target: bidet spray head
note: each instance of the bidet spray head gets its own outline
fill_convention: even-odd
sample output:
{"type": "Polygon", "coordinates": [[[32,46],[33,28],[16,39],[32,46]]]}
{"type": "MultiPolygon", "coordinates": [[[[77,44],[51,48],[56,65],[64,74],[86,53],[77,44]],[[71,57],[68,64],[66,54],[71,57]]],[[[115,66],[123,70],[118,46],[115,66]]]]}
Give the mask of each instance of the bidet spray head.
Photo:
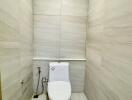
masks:
{"type": "Polygon", "coordinates": [[[36,67],[38,68],[38,72],[41,73],[41,67],[36,67]]]}

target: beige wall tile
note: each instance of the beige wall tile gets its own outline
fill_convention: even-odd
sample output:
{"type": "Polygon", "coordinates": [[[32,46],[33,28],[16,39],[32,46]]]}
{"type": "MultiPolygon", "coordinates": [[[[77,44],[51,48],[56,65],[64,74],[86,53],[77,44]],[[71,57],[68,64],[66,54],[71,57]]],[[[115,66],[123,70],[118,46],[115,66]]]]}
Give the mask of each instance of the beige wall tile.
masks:
{"type": "Polygon", "coordinates": [[[2,96],[2,100],[29,100],[33,91],[31,86],[32,84],[32,59],[32,42],[33,29],[32,17],[33,19],[32,12],[32,1],[30,0],[20,0],[22,1],[15,0],[9,1],[11,0],[1,0],[0,7],[0,66],[1,70],[2,96]],[[20,81],[23,80],[25,82],[23,86],[21,86],[20,81]]]}
{"type": "Polygon", "coordinates": [[[59,43],[60,26],[60,17],[58,16],[47,16],[39,15],[35,15],[34,22],[34,29],[35,27],[34,31],[35,31],[34,37],[35,41],[34,39],[35,44],[34,47],[35,57],[41,57],[52,58],[56,58],[58,57],[59,43]]]}
{"type": "Polygon", "coordinates": [[[61,58],[85,58],[85,46],[86,30],[86,17],[79,17],[71,16],[73,17],[69,16],[62,16],[61,21],[62,19],[61,24],[61,43],[60,52],[61,58]]]}
{"type": "Polygon", "coordinates": [[[131,41],[132,39],[130,34],[132,31],[131,22],[131,5],[130,7],[131,1],[129,0],[122,0],[118,1],[112,0],[111,1],[103,0],[99,1],[95,0],[90,0],[89,3],[88,29],[87,36],[87,60],[85,88],[85,92],[89,100],[131,100],[132,85],[131,77],[132,73],[131,68],[132,62],[131,64],[132,56],[132,46],[131,41]]]}
{"type": "Polygon", "coordinates": [[[49,15],[60,15],[61,13],[61,0],[34,0],[34,14],[38,14],[49,15]]]}
{"type": "Polygon", "coordinates": [[[63,1],[62,4],[62,15],[76,16],[87,16],[88,4],[88,0],[61,0],[63,1]]]}

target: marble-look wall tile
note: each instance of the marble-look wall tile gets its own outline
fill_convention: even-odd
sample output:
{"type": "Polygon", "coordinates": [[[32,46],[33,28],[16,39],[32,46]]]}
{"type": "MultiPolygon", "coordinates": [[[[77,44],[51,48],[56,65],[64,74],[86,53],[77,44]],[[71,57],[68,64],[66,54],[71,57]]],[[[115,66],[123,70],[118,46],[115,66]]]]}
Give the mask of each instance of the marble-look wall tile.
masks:
{"type": "MultiPolygon", "coordinates": [[[[14,41],[14,42],[18,40],[19,35],[17,33],[18,31],[17,30],[10,27],[10,26],[3,22],[1,22],[0,25],[0,32],[1,32],[4,34],[0,34],[0,41],[5,41],[3,40],[9,41],[10,40],[14,41]],[[9,32],[10,30],[10,34],[9,32]]],[[[0,14],[4,14],[2,13],[0,13],[0,14]]]]}
{"type": "Polygon", "coordinates": [[[119,0],[117,1],[113,0],[109,1],[105,0],[97,1],[99,0],[89,0],[89,12],[88,21],[87,42],[87,51],[86,49],[87,63],[85,81],[85,92],[89,100],[131,100],[132,96],[131,94],[132,92],[132,82],[131,78],[132,74],[131,68],[132,52],[131,54],[132,49],[132,45],[131,41],[132,39],[131,35],[132,29],[132,23],[131,16],[132,18],[131,4],[132,2],[129,0],[119,0]]]}
{"type": "Polygon", "coordinates": [[[38,14],[49,15],[60,15],[61,13],[61,2],[63,1],[59,0],[34,0],[34,14],[38,14]]]}
{"type": "Polygon", "coordinates": [[[105,3],[108,5],[106,10],[105,11],[105,15],[106,15],[104,19],[104,26],[105,24],[104,28],[103,37],[103,42],[108,43],[132,43],[132,33],[131,35],[132,29],[132,14],[131,5],[132,1],[126,0],[121,0],[120,3],[116,2],[114,2],[113,0],[110,2],[105,3]],[[110,12],[112,13],[109,13],[110,12]]]}
{"type": "MultiPolygon", "coordinates": [[[[72,92],[83,92],[84,88],[84,84],[85,70],[85,61],[70,61],[70,78],[72,86],[72,92]]],[[[54,62],[52,61],[38,61],[40,60],[36,61],[38,60],[34,61],[34,68],[33,66],[34,70],[33,69],[34,73],[34,91],[36,91],[37,82],[38,76],[38,72],[37,67],[41,67],[41,72],[42,70],[41,77],[42,80],[42,77],[47,77],[48,79],[49,67],[49,62],[54,62]]],[[[39,92],[43,91],[42,90],[41,85],[40,83],[39,92]]]]}
{"type": "Polygon", "coordinates": [[[60,54],[61,58],[85,58],[85,46],[86,30],[86,17],[82,17],[68,16],[62,16],[61,21],[61,39],[60,43],[61,45],[60,50],[60,54]]]}
{"type": "MultiPolygon", "coordinates": [[[[2,96],[1,87],[1,74],[0,75],[0,99],[2,100],[2,96]]],[[[1,72],[1,68],[0,71],[1,72]]]]}
{"type": "Polygon", "coordinates": [[[57,58],[58,57],[58,53],[59,49],[58,51],[59,42],[60,26],[60,16],[47,16],[39,15],[35,15],[34,18],[34,40],[35,38],[34,43],[35,41],[34,50],[35,54],[33,55],[36,57],[54,58],[57,58]]]}
{"type": "Polygon", "coordinates": [[[71,61],[70,64],[70,77],[72,89],[73,94],[74,93],[82,93],[84,90],[84,85],[85,71],[85,61],[71,61]]]}
{"type": "MultiPolygon", "coordinates": [[[[16,59],[19,59],[19,46],[17,42],[18,40],[19,35],[18,34],[19,29],[18,18],[17,13],[18,15],[18,6],[13,6],[18,3],[16,0],[14,0],[11,2],[8,0],[2,0],[0,4],[1,9],[0,16],[0,45],[0,62],[1,74],[2,96],[2,100],[8,100],[13,97],[10,96],[15,96],[18,91],[20,91],[20,90],[19,84],[18,86],[19,79],[17,71],[20,71],[18,66],[20,65],[20,61],[16,59]],[[13,12],[14,10],[14,14],[11,14],[11,10],[13,12]],[[4,6],[8,4],[8,8],[7,6],[4,6]],[[10,69],[10,74],[9,71],[9,67],[10,69]],[[14,87],[15,85],[15,89],[13,89],[14,87]],[[15,69],[17,70],[14,70],[15,69]],[[12,81],[13,80],[15,81],[12,81]]],[[[13,99],[15,100],[20,99],[20,92],[19,92],[15,98],[13,99]]]]}
{"type": "Polygon", "coordinates": [[[85,59],[85,43],[87,23],[86,22],[87,9],[88,5],[87,4],[88,0],[54,0],[34,0],[34,7],[35,5],[34,12],[34,33],[35,33],[34,37],[34,41],[35,45],[34,46],[34,56],[36,57],[55,58],[60,58],[58,57],[65,58],[77,58],[75,59],[81,58],[85,59]],[[60,14],[57,14],[56,11],[60,11],[60,14]],[[64,9],[68,9],[68,12],[64,9]],[[43,13],[39,13],[40,10],[43,13]],[[60,10],[56,10],[59,8],[60,8],[60,10]],[[76,8],[78,8],[78,9],[74,9],[76,8]],[[58,7],[57,9],[55,8],[58,7]]]}
{"type": "Polygon", "coordinates": [[[131,63],[132,57],[132,52],[131,54],[132,48],[132,44],[104,44],[103,47],[105,48],[103,48],[101,53],[103,54],[102,57],[102,67],[105,67],[101,70],[103,71],[104,69],[104,74],[103,72],[101,76],[104,77],[101,81],[103,81],[103,83],[105,86],[110,88],[110,92],[113,92],[113,95],[115,92],[115,97],[116,95],[119,99],[120,100],[131,100],[128,98],[132,98],[131,91],[132,93],[132,82],[131,78],[132,74],[131,68],[132,62],[131,63]],[[108,81],[107,82],[107,77],[110,80],[108,81]]]}
{"type": "Polygon", "coordinates": [[[62,15],[75,16],[87,16],[88,4],[88,0],[62,0],[62,15]]]}
{"type": "Polygon", "coordinates": [[[19,41],[20,41],[20,59],[21,69],[20,75],[21,77],[19,78],[24,80],[24,84],[21,91],[22,95],[21,99],[24,100],[28,100],[30,99],[33,92],[32,84],[33,80],[32,67],[33,49],[33,19],[32,12],[33,14],[32,9],[32,0],[21,0],[20,3],[20,7],[19,7],[21,12],[20,13],[20,19],[21,19],[19,23],[20,23],[19,25],[20,33],[20,37],[21,37],[19,41]]]}
{"type": "Polygon", "coordinates": [[[7,0],[1,0],[0,7],[0,64],[1,74],[2,96],[2,100],[29,100],[33,91],[32,90],[32,54],[32,43],[33,27],[33,23],[32,17],[33,19],[32,12],[32,0],[11,0],[13,1],[7,0]],[[20,83],[21,80],[25,80],[24,81],[23,87],[20,83]]]}
{"type": "Polygon", "coordinates": [[[17,100],[20,99],[21,95],[20,96],[21,92],[20,87],[20,82],[19,84],[20,80],[19,78],[20,74],[19,75],[20,71],[20,67],[17,66],[20,66],[20,56],[19,49],[17,48],[1,48],[0,51],[1,53],[0,54],[1,64],[0,62],[1,70],[1,75],[2,91],[2,100],[8,100],[14,96],[16,95],[17,96],[13,99],[17,100]]]}

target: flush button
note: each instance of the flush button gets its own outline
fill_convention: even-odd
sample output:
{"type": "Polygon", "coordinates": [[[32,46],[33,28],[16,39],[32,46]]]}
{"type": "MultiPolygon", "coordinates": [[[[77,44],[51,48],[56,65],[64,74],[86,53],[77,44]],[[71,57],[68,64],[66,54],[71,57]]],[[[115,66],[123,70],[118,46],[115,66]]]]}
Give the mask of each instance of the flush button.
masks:
{"type": "Polygon", "coordinates": [[[54,71],[55,69],[55,67],[52,67],[51,70],[54,71]]]}

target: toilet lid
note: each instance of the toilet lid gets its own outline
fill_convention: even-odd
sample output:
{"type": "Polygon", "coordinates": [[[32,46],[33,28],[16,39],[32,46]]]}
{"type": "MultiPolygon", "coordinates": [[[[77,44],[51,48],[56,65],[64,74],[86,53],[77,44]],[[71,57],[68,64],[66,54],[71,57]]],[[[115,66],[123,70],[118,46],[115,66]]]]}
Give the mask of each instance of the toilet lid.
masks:
{"type": "Polygon", "coordinates": [[[50,99],[55,100],[68,100],[70,98],[71,94],[71,86],[70,82],[67,82],[58,81],[54,82],[49,82],[48,85],[48,94],[50,99]]]}

